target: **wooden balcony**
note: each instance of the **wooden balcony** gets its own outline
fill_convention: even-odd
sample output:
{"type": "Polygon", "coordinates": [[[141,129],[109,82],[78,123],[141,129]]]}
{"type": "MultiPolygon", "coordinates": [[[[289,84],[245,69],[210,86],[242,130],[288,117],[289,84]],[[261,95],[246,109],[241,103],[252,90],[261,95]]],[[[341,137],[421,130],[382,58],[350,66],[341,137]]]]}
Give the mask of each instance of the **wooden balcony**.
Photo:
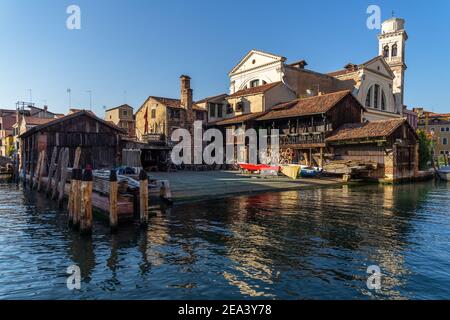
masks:
{"type": "Polygon", "coordinates": [[[287,147],[306,147],[304,148],[313,147],[325,147],[325,132],[311,132],[309,133],[304,133],[290,134],[280,135],[280,146],[287,147]]]}

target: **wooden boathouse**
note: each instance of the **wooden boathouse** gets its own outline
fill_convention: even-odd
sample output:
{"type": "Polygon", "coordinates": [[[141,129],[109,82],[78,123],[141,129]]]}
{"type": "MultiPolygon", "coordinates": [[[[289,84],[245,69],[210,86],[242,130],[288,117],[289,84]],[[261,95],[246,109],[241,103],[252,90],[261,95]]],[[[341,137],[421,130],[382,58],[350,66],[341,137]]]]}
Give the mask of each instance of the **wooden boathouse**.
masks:
{"type": "Polygon", "coordinates": [[[112,168],[120,165],[121,149],[121,136],[125,134],[124,130],[118,127],[112,123],[98,118],[92,111],[82,110],[39,126],[32,128],[20,136],[21,142],[20,155],[24,162],[26,173],[30,174],[36,166],[38,159],[39,152],[45,150],[47,155],[51,155],[55,146],[59,150],[63,148],[69,148],[69,167],[74,163],[76,148],[81,147],[81,155],[79,164],[82,169],[89,166],[93,169],[112,168]]]}
{"type": "Polygon", "coordinates": [[[329,149],[333,156],[335,161],[328,166],[328,171],[332,171],[332,167],[336,168],[343,164],[351,162],[356,162],[373,163],[373,168],[367,172],[367,177],[388,182],[398,182],[413,179],[418,177],[419,167],[419,152],[418,137],[416,133],[405,118],[386,120],[361,123],[350,123],[342,126],[332,133],[326,140],[329,149]]]}

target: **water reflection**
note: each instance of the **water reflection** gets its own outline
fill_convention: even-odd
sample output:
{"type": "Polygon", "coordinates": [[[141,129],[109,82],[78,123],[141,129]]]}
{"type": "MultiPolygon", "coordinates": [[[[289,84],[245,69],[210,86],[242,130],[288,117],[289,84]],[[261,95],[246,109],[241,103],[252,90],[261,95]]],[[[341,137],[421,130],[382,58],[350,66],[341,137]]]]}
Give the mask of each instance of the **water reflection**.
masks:
{"type": "Polygon", "coordinates": [[[42,195],[26,192],[9,185],[1,185],[0,202],[0,298],[118,298],[187,299],[202,298],[313,299],[392,298],[399,299],[422,298],[450,298],[449,289],[444,285],[450,278],[448,272],[450,229],[449,215],[450,201],[448,185],[427,183],[412,185],[390,186],[370,185],[271,193],[171,207],[155,205],[148,229],[142,230],[137,224],[123,225],[118,234],[110,234],[106,222],[95,221],[93,237],[83,237],[67,228],[67,215],[42,195]],[[69,293],[65,285],[65,269],[72,264],[78,265],[82,273],[82,291],[69,293]],[[379,265],[383,275],[381,291],[371,291],[366,288],[367,268],[371,265],[379,265]]]}

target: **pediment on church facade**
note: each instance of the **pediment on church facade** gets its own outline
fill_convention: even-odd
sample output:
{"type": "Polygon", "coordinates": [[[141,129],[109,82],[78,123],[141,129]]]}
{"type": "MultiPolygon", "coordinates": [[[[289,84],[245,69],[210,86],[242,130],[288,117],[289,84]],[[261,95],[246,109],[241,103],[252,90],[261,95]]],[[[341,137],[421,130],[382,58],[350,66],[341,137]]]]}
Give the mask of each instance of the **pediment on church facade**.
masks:
{"type": "Polygon", "coordinates": [[[395,76],[388,64],[385,61],[383,57],[379,56],[378,56],[366,62],[361,65],[364,69],[366,69],[393,79],[395,78],[395,76]]]}
{"type": "Polygon", "coordinates": [[[260,67],[272,64],[273,63],[282,62],[286,61],[286,58],[281,56],[268,53],[261,51],[255,50],[251,50],[234,68],[230,71],[229,76],[254,69],[260,67]]]}

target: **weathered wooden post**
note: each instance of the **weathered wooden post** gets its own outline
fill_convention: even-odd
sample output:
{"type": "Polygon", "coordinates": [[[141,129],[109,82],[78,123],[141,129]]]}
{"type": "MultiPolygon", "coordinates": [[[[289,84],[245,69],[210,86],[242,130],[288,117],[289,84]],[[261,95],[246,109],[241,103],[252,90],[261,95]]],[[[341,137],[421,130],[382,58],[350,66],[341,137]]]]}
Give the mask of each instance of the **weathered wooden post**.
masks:
{"type": "Polygon", "coordinates": [[[66,181],[67,181],[67,173],[69,162],[69,158],[70,154],[69,152],[69,148],[65,148],[61,164],[61,177],[59,185],[58,201],[58,205],[61,209],[62,207],[64,198],[66,181]]]}
{"type": "Polygon", "coordinates": [[[68,208],[69,221],[68,222],[69,226],[72,226],[74,221],[74,206],[75,190],[76,172],[74,168],[71,173],[70,189],[69,193],[68,208]]]}
{"type": "Polygon", "coordinates": [[[57,147],[54,147],[52,153],[52,154],[49,165],[48,175],[46,191],[46,194],[49,195],[51,189],[53,176],[55,172],[55,166],[56,158],[58,154],[57,151],[57,147]]]}
{"type": "Polygon", "coordinates": [[[92,234],[92,222],[93,218],[92,213],[92,201],[93,179],[92,170],[88,169],[85,169],[84,172],[81,185],[81,209],[80,232],[82,234],[92,234]]]}
{"type": "Polygon", "coordinates": [[[33,188],[33,182],[35,170],[35,159],[34,155],[35,145],[35,135],[32,135],[31,138],[30,158],[30,169],[29,173],[30,179],[30,183],[29,185],[31,191],[33,188]]]}
{"type": "Polygon", "coordinates": [[[38,179],[41,165],[42,156],[42,152],[39,152],[38,159],[36,166],[36,169],[34,173],[34,177],[32,177],[32,182],[31,189],[33,189],[37,188],[38,179]]]}
{"type": "Polygon", "coordinates": [[[148,223],[148,178],[147,174],[145,170],[141,170],[139,177],[140,183],[140,221],[142,226],[146,226],[148,223]]]}
{"type": "Polygon", "coordinates": [[[37,190],[40,191],[41,191],[42,187],[42,177],[44,173],[46,167],[45,162],[46,158],[46,150],[43,150],[42,152],[42,156],[40,169],[38,175],[38,183],[37,190]]]}
{"type": "Polygon", "coordinates": [[[61,148],[61,149],[58,156],[58,162],[56,168],[54,181],[52,188],[52,194],[51,199],[56,201],[58,189],[59,183],[61,176],[61,169],[63,160],[64,152],[64,148],[61,148]]]}
{"type": "Polygon", "coordinates": [[[73,168],[78,169],[79,169],[80,164],[81,152],[81,147],[77,147],[75,153],[74,161],[73,166],[73,168]]]}
{"type": "Polygon", "coordinates": [[[118,188],[118,182],[116,170],[111,170],[110,173],[110,177],[109,198],[109,211],[110,223],[111,231],[113,232],[117,231],[118,225],[118,212],[117,208],[118,188]]]}
{"type": "Polygon", "coordinates": [[[72,224],[74,229],[79,229],[80,225],[81,215],[81,190],[82,170],[80,169],[73,169],[74,182],[73,203],[73,213],[72,220],[73,220],[72,224]]]}

